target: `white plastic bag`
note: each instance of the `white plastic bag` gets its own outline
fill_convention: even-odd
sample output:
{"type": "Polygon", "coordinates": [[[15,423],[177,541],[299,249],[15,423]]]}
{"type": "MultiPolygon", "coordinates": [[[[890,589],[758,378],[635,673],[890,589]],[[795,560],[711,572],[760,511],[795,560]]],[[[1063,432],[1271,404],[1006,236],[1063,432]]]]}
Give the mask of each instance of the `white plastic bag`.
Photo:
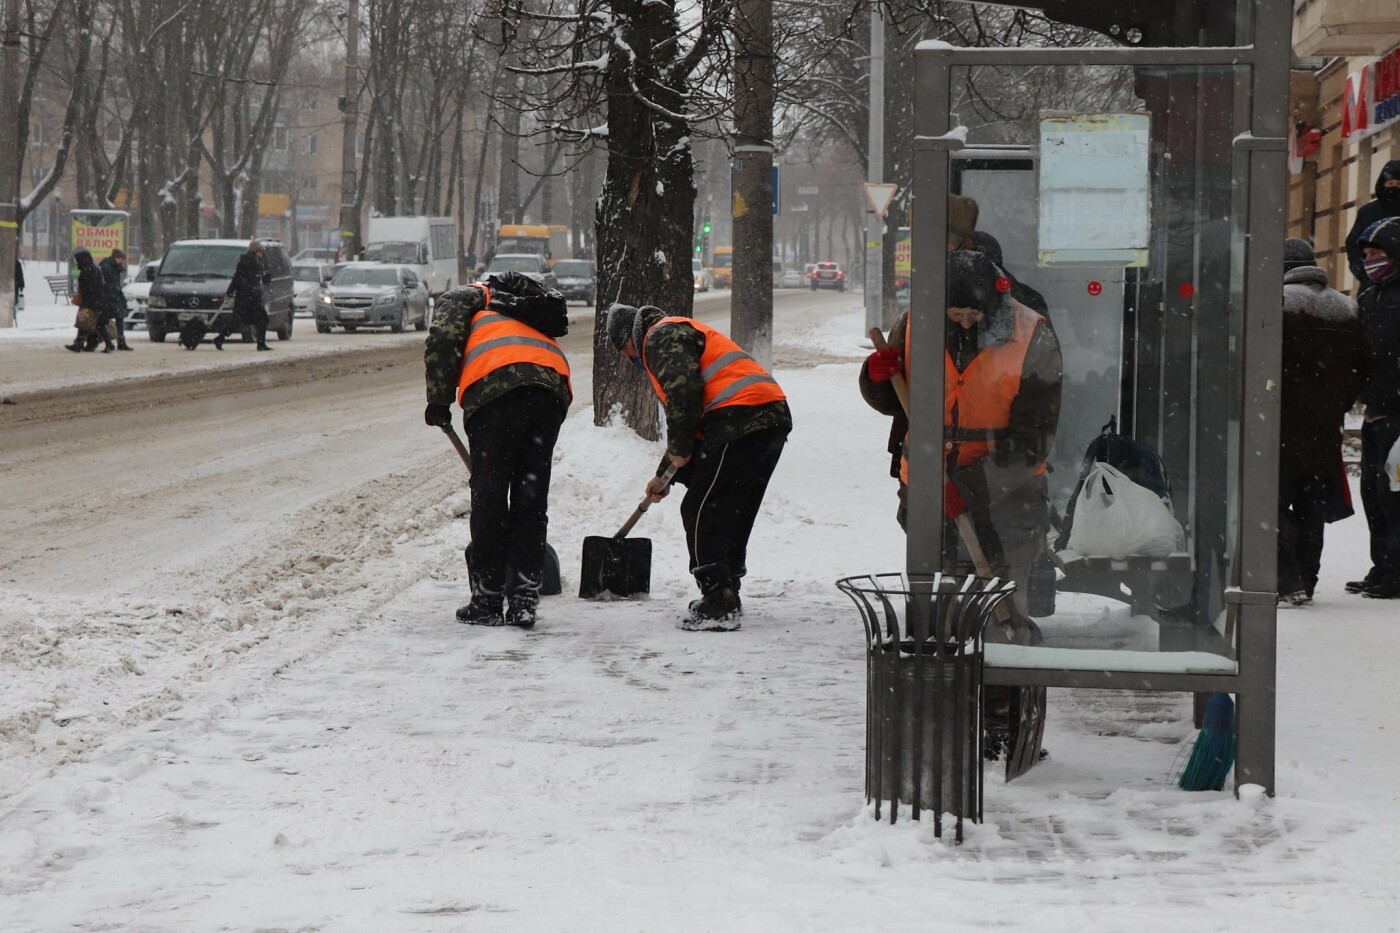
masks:
{"type": "Polygon", "coordinates": [[[1386,462],[1386,474],[1389,484],[1389,489],[1393,492],[1400,492],[1400,437],[1390,449],[1386,462]]]}
{"type": "Polygon", "coordinates": [[[1131,556],[1165,556],[1184,549],[1184,532],[1166,503],[1155,493],[1135,483],[1109,464],[1100,462],[1091,469],[1075,504],[1074,518],[1068,545],[1077,555],[1121,559],[1131,556]]]}

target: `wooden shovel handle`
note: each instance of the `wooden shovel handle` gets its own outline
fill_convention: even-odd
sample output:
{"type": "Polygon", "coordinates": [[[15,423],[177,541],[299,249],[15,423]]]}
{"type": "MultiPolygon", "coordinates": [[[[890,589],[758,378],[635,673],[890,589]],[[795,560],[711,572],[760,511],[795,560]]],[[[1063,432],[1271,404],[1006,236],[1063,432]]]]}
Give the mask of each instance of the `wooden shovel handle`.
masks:
{"type": "MultiPolygon", "coordinates": [[[[964,512],[955,517],[954,522],[979,576],[989,579],[993,576],[990,565],[968,514],[964,512]]],[[[906,416],[909,412],[910,404],[907,384],[902,374],[896,373],[890,380],[906,416]]],[[[881,329],[873,327],[868,334],[876,350],[889,349],[888,344],[881,329]]],[[[1011,618],[1009,608],[1004,601],[998,603],[994,611],[997,621],[1003,624],[1011,618]]]]}
{"type": "Polygon", "coordinates": [[[450,425],[442,425],[441,428],[450,440],[462,461],[466,467],[469,475],[471,472],[471,466],[469,453],[463,442],[450,425]]]}
{"type": "MultiPolygon", "coordinates": [[[[651,503],[648,498],[644,498],[628,519],[621,527],[614,537],[618,539],[625,538],[649,507],[651,503]]],[[[673,462],[660,477],[665,481],[661,487],[663,491],[668,488],[678,469],[673,462]]]]}

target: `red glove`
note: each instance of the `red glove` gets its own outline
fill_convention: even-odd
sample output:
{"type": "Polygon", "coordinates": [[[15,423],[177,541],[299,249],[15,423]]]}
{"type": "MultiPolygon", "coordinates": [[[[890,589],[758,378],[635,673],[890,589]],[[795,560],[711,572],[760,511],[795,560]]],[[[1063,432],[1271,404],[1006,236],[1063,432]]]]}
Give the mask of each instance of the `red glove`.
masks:
{"type": "Polygon", "coordinates": [[[961,515],[967,511],[966,503],[955,485],[951,480],[947,480],[944,487],[943,502],[944,511],[948,518],[956,520],[961,515]]]}
{"type": "Polygon", "coordinates": [[[872,382],[879,383],[887,382],[895,376],[902,373],[903,365],[901,356],[897,350],[888,347],[882,350],[875,351],[868,357],[866,367],[867,375],[872,382]]]}

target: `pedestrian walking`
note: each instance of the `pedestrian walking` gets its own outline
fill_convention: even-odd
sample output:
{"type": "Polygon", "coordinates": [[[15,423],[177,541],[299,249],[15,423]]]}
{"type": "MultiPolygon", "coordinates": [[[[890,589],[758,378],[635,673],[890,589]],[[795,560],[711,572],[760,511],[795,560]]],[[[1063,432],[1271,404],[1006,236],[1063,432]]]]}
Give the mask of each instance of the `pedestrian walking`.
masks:
{"type": "Polygon", "coordinates": [[[1389,599],[1400,598],[1400,492],[1391,492],[1384,465],[1390,450],[1400,436],[1400,217],[1387,217],[1372,224],[1359,239],[1368,286],[1359,297],[1360,318],[1375,357],[1375,366],[1360,399],[1365,405],[1362,439],[1361,497],[1370,534],[1371,569],[1363,579],[1346,583],[1346,589],[1372,598],[1389,599]]]}
{"type": "Polygon", "coordinates": [[[1365,291],[1372,284],[1366,272],[1361,241],[1364,234],[1378,221],[1391,217],[1400,217],[1400,159],[1388,161],[1378,175],[1375,183],[1374,199],[1360,206],[1357,211],[1356,219],[1346,240],[1346,249],[1349,269],[1365,291]]]}
{"type": "Polygon", "coordinates": [[[469,624],[531,628],[536,624],[544,571],[553,450],[572,397],[569,364],[556,339],[568,333],[567,307],[562,295],[512,271],[479,285],[458,287],[438,299],[425,347],[427,398],[424,421],[430,426],[451,429],[453,400],[461,406],[470,455],[471,545],[468,570],[471,600],[456,611],[457,620],[469,624]]]}
{"type": "Polygon", "coordinates": [[[267,267],[264,244],[258,238],[250,241],[248,249],[239,259],[227,293],[233,303],[232,314],[221,324],[213,342],[216,349],[222,351],[224,342],[233,331],[249,327],[254,329],[257,341],[256,350],[269,352],[272,348],[267,344],[266,337],[269,320],[265,304],[264,286],[271,281],[271,275],[267,267]]]}
{"type": "Polygon", "coordinates": [[[1300,606],[1312,600],[1318,579],[1326,524],[1352,515],[1341,448],[1344,419],[1370,376],[1373,356],[1353,300],[1329,287],[1327,273],[1316,265],[1313,248],[1304,240],[1290,237],[1285,243],[1280,455],[1279,459],[1278,600],[1300,606]]]}
{"type": "Polygon", "coordinates": [[[73,253],[73,260],[78,269],[77,293],[80,321],[84,318],[83,309],[90,311],[92,330],[80,326],[74,343],[65,346],[72,352],[92,352],[100,341],[105,343],[104,353],[113,352],[116,348],[113,338],[116,332],[108,333],[107,326],[112,320],[113,313],[104,278],[88,249],[80,248],[73,253]]]}
{"type": "Polygon", "coordinates": [[[125,252],[117,248],[97,266],[102,273],[107,299],[107,303],[112,312],[111,325],[115,327],[118,351],[132,351],[124,338],[124,322],[129,310],[123,288],[123,281],[127,267],[125,252]]]}
{"type": "Polygon", "coordinates": [[[740,629],[742,579],[747,574],[747,548],[756,516],[793,424],[785,396],[773,377],[729,337],[705,324],[686,317],[668,316],[658,308],[615,305],[607,316],[607,337],[613,347],[646,375],[664,408],[667,427],[667,451],[655,476],[646,486],[646,498],[657,503],[670,492],[663,475],[672,465],[677,469],[673,481],[688,488],[680,507],[689,555],[689,568],[701,592],[679,624],[684,630],[729,631],[740,629]]]}
{"type": "Polygon", "coordinates": [[[15,266],[15,280],[14,278],[15,289],[14,302],[15,312],[14,316],[15,326],[18,326],[18,317],[19,311],[23,309],[23,302],[25,290],[25,282],[22,261],[17,256],[15,266]]]}

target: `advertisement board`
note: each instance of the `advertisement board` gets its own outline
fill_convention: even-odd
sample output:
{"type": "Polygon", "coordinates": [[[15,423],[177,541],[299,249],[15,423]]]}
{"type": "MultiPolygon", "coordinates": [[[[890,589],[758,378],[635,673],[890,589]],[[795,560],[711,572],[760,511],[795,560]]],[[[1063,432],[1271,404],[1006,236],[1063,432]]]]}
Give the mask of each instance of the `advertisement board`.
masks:
{"type": "Polygon", "coordinates": [[[1342,138],[1349,141],[1359,141],[1400,122],[1400,46],[1396,46],[1373,63],[1349,75],[1345,83],[1341,129],[1342,138]]]}
{"type": "MultiPolygon", "coordinates": [[[[92,255],[95,263],[99,263],[117,249],[126,252],[130,215],[127,211],[74,209],[70,213],[70,242],[72,250],[87,249],[92,255]]],[[[69,269],[70,292],[77,292],[77,269],[70,256],[69,269]]]]}

